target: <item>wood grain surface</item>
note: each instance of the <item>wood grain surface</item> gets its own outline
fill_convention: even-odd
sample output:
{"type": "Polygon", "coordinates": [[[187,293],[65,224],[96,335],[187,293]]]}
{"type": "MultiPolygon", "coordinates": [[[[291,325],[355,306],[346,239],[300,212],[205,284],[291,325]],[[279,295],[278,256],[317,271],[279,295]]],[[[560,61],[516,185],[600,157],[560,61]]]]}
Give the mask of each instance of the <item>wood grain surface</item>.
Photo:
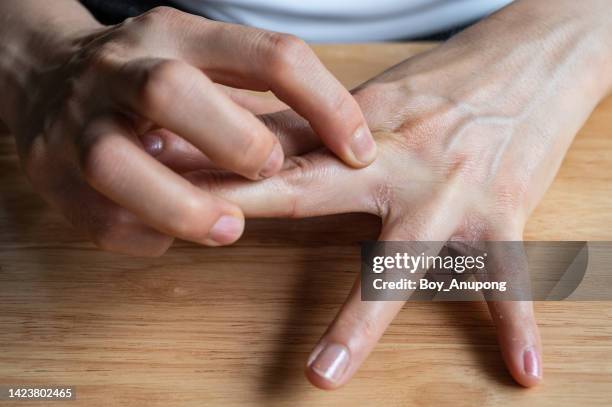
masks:
{"type": "MultiPolygon", "coordinates": [[[[44,204],[31,189],[19,168],[10,136],[0,138],[0,384],[69,385],[76,388],[77,400],[49,405],[84,406],[185,406],[230,405],[337,406],[474,406],[528,406],[612,406],[612,303],[579,302],[541,303],[535,304],[544,344],[545,384],[529,391],[514,384],[503,365],[486,307],[478,303],[413,303],[407,304],[352,382],[337,392],[323,392],[312,387],[303,376],[303,366],[309,351],[341,305],[359,268],[358,241],[377,237],[379,219],[359,214],[293,221],[273,220],[248,222],[246,236],[234,247],[213,249],[179,242],[161,259],[140,259],[99,251],[44,204]]],[[[612,240],[612,99],[600,105],[576,139],[555,182],[529,222],[525,238],[543,240],[612,240]]],[[[387,44],[316,47],[321,58],[347,86],[353,86],[430,44],[387,44]]],[[[0,405],[29,405],[0,401],[0,405]]]]}

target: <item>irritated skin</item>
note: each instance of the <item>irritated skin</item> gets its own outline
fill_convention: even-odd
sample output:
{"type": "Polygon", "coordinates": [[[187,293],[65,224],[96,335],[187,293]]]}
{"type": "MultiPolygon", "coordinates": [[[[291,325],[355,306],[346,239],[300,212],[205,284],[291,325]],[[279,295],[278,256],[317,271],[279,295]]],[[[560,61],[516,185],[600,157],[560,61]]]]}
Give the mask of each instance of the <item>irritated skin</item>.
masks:
{"type": "MultiPolygon", "coordinates": [[[[573,138],[594,107],[610,90],[611,23],[599,14],[607,2],[567,2],[524,1],[509,7],[430,52],[411,58],[357,88],[354,93],[373,131],[380,150],[376,161],[366,169],[350,169],[323,149],[286,159],[284,170],[274,177],[257,183],[203,171],[189,174],[189,178],[203,188],[212,189],[241,206],[247,216],[278,216],[301,217],[348,212],[367,212],[381,216],[383,224],[380,240],[463,241],[492,240],[506,241],[521,240],[525,221],[551,183],[573,138]]],[[[331,390],[345,384],[360,366],[401,307],[401,302],[361,302],[358,279],[344,306],[313,352],[307,364],[307,377],[317,386],[331,390]]],[[[497,327],[503,357],[513,378],[523,386],[535,386],[543,377],[541,344],[531,302],[490,302],[490,310],[497,327]]],[[[299,152],[310,147],[306,128],[291,111],[272,116],[285,123],[295,120],[282,139],[288,151],[299,152]]]]}

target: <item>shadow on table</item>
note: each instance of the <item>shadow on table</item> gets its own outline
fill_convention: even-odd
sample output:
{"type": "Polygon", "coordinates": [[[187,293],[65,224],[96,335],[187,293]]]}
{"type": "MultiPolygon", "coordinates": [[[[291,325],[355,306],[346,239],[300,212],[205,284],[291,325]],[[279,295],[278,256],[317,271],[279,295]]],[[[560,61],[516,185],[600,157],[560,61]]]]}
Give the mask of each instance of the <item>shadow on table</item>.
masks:
{"type": "Polygon", "coordinates": [[[301,265],[301,276],[294,282],[293,299],[287,308],[282,329],[275,349],[264,369],[260,386],[260,394],[265,395],[262,404],[275,400],[284,400],[290,393],[295,394],[298,388],[303,388],[306,381],[304,374],[305,363],[309,353],[334,317],[347,296],[355,280],[359,276],[360,258],[359,241],[375,239],[379,232],[380,224],[379,219],[371,216],[351,214],[347,215],[319,218],[315,224],[293,225],[298,228],[293,235],[299,235],[299,245],[304,246],[301,252],[301,258],[294,260],[301,265]]]}
{"type": "MultiPolygon", "coordinates": [[[[40,295],[36,300],[44,307],[46,315],[55,318],[53,327],[55,338],[85,335],[91,327],[90,316],[99,314],[101,319],[96,324],[104,323],[112,308],[121,303],[140,303],[153,307],[157,299],[193,305],[199,301],[197,291],[201,286],[186,289],[182,293],[175,288],[184,288],[180,281],[181,272],[169,277],[164,272],[165,259],[117,261],[117,255],[99,252],[39,199],[19,172],[17,161],[4,158],[0,162],[0,178],[6,185],[0,197],[0,213],[3,219],[3,242],[11,247],[24,247],[32,254],[14,264],[10,273],[0,277],[28,292],[33,289],[40,295]],[[89,258],[91,263],[78,281],[62,266],[79,264],[89,258]],[[104,310],[86,307],[99,307],[100,301],[94,299],[100,292],[101,286],[110,296],[104,310]],[[70,316],[70,306],[78,307],[78,313],[70,316]],[[39,267],[35,273],[28,265],[39,267]],[[89,315],[86,321],[77,315],[89,315]],[[123,279],[121,289],[117,278],[123,279]],[[45,288],[44,282],[52,282],[45,288]]],[[[249,222],[245,236],[236,246],[241,247],[289,247],[300,256],[293,261],[300,267],[287,305],[273,352],[264,357],[259,393],[263,396],[262,404],[282,399],[305,385],[303,371],[306,358],[337,312],[359,272],[359,241],[376,239],[380,226],[379,219],[366,215],[346,215],[300,220],[257,220],[249,222]]],[[[492,324],[484,304],[460,303],[441,303],[440,307],[448,308],[448,323],[457,324],[473,347],[480,364],[495,380],[514,385],[501,360],[492,324]]],[[[183,259],[175,253],[173,259],[180,266],[192,267],[196,257],[183,259]]],[[[187,245],[187,254],[194,249],[193,244],[177,243],[179,251],[187,245]]],[[[212,263],[217,255],[208,256],[212,263]]],[[[29,335],[25,331],[14,336],[29,335]]],[[[38,339],[22,336],[26,340],[38,339]]],[[[207,282],[204,277],[198,284],[207,282]]],[[[136,333],[145,336],[147,331],[136,333]]]]}
{"type": "MultiPolygon", "coordinates": [[[[283,323],[284,327],[278,335],[277,346],[264,367],[260,389],[263,405],[276,401],[286,400],[302,389],[306,380],[303,372],[308,355],[337,313],[359,272],[360,262],[358,241],[375,239],[379,231],[378,219],[354,215],[344,216],[323,218],[318,220],[332,223],[326,226],[338,233],[327,242],[320,242],[324,232],[316,227],[307,227],[300,230],[300,245],[310,245],[302,249],[302,258],[295,261],[302,263],[302,275],[295,283],[292,302],[288,305],[283,323]]],[[[508,386],[517,387],[504,365],[497,341],[496,331],[485,303],[477,302],[442,302],[431,306],[445,308],[446,323],[456,326],[455,332],[461,335],[454,340],[464,344],[471,349],[478,366],[493,380],[508,386]]],[[[284,226],[291,228],[289,223],[284,226]]]]}

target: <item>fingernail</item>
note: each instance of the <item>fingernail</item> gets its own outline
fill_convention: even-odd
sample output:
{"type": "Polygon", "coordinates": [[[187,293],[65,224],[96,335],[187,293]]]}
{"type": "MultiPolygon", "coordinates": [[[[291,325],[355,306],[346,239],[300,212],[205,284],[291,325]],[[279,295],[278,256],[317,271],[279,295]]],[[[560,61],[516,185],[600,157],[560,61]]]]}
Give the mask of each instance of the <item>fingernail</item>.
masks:
{"type": "Polygon", "coordinates": [[[220,217],[209,232],[209,238],[216,242],[223,245],[232,243],[238,239],[242,233],[244,223],[242,219],[227,215],[225,215],[220,217]]]}
{"type": "Polygon", "coordinates": [[[152,156],[157,156],[162,153],[163,147],[163,139],[158,134],[154,132],[144,134],[141,138],[141,141],[145,150],[152,156]]]}
{"type": "Polygon", "coordinates": [[[276,143],[265,164],[259,175],[262,178],[267,178],[273,175],[279,171],[283,163],[283,151],[280,143],[276,143]]]}
{"type": "Polygon", "coordinates": [[[362,163],[367,164],[374,160],[376,153],[376,145],[371,134],[369,130],[366,126],[362,126],[357,129],[353,135],[351,143],[351,149],[356,159],[362,163]]]}
{"type": "Polygon", "coordinates": [[[524,372],[528,375],[536,377],[540,377],[541,375],[540,363],[539,358],[537,353],[534,349],[530,347],[525,350],[523,354],[524,372]]]}
{"type": "Polygon", "coordinates": [[[316,374],[329,381],[334,383],[340,381],[348,366],[350,361],[350,354],[348,348],[343,345],[335,343],[329,343],[324,346],[319,345],[313,352],[309,360],[308,367],[313,370],[316,374]]]}

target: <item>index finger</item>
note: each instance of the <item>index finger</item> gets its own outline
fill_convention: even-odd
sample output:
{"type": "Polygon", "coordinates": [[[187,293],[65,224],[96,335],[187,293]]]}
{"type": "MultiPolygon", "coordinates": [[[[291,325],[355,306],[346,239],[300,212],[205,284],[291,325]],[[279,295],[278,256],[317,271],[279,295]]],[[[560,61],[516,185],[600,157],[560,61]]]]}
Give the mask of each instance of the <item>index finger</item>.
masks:
{"type": "Polygon", "coordinates": [[[226,85],[263,91],[270,90],[308,121],[326,146],[348,164],[358,168],[370,164],[376,156],[376,145],[359,106],[351,94],[329,71],[305,42],[295,36],[236,25],[211,21],[182,12],[172,17],[181,21],[181,26],[191,27],[187,30],[175,30],[167,34],[169,39],[180,46],[174,46],[176,57],[202,69],[212,80],[226,85]]]}

